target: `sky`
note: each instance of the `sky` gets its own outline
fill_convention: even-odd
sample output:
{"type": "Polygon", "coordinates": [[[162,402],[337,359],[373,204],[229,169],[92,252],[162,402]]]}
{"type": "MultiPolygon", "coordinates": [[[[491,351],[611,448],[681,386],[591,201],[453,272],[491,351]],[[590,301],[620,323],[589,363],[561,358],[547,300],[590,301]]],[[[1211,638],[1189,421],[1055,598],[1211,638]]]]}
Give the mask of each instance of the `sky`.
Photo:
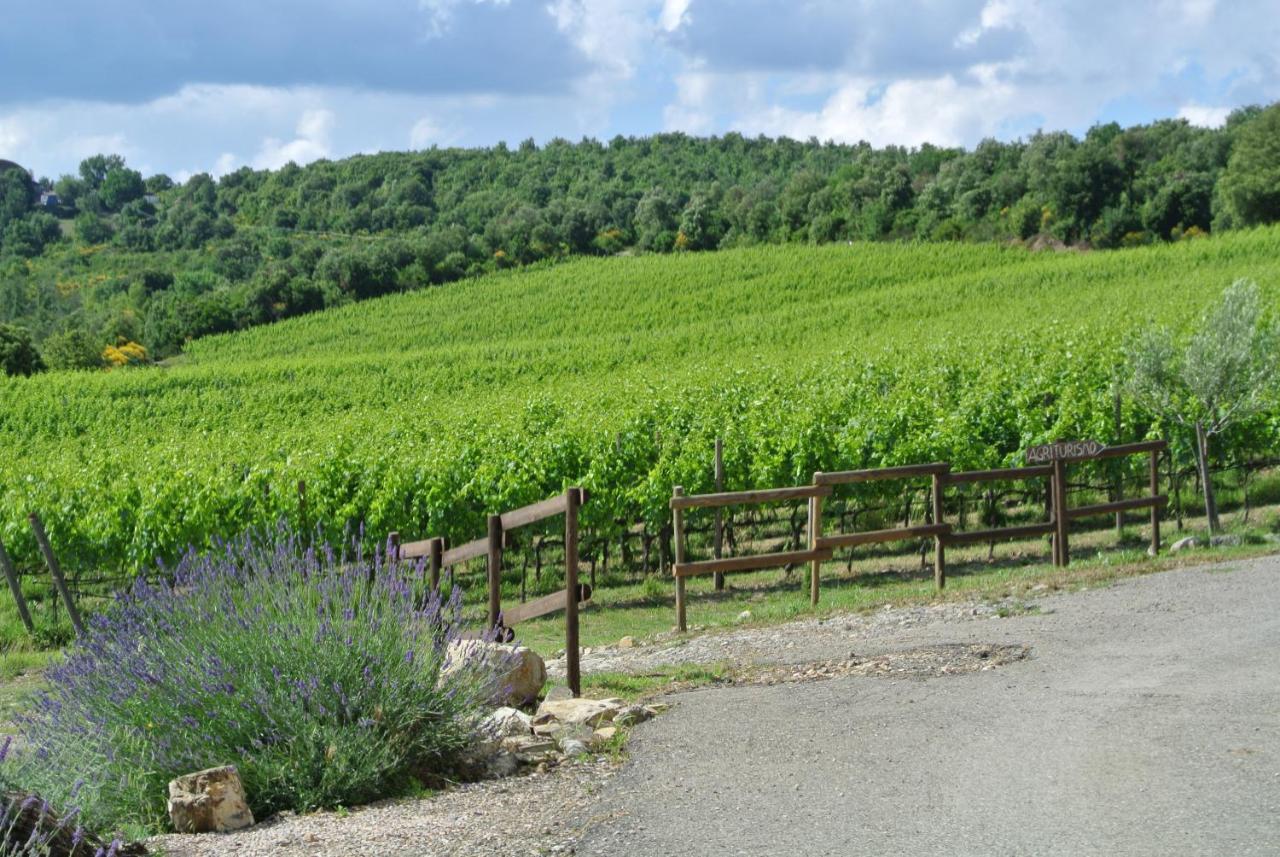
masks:
{"type": "Polygon", "coordinates": [[[245,165],[264,169],[367,152],[569,139],[677,131],[698,135],[737,133],[876,144],[972,146],[985,137],[1014,140],[1040,129],[1081,132],[1098,122],[1136,123],[1177,116],[1199,125],[1218,126],[1234,107],[1280,101],[1280,0],[653,0],[5,0],[0,35],[0,155],[46,177],[74,171],[81,158],[101,152],[122,154],[136,169],[183,179],[199,171],[222,175],[245,165]]]}

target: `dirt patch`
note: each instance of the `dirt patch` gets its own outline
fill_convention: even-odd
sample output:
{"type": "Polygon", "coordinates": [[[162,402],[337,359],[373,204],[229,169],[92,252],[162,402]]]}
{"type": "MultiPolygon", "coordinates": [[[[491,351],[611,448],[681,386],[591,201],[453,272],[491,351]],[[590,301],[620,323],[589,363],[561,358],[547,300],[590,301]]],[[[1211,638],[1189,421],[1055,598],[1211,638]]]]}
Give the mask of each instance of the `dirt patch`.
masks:
{"type": "Polygon", "coordinates": [[[1022,645],[970,644],[943,644],[916,648],[861,658],[852,652],[849,658],[807,663],[765,667],[745,673],[735,684],[770,685],[794,682],[822,680],[846,676],[932,678],[989,670],[1025,659],[1030,655],[1030,647],[1022,645]]]}

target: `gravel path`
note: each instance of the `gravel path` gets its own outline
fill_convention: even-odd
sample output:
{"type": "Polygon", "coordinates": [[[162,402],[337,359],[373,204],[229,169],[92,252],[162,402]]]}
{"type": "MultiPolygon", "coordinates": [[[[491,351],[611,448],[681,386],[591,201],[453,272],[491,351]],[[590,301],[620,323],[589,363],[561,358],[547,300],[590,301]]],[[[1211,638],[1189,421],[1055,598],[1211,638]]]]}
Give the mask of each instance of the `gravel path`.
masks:
{"type": "Polygon", "coordinates": [[[386,801],[341,814],[332,812],[278,817],[244,831],[223,835],[169,835],[152,839],[147,845],[169,857],[388,857],[530,855],[570,853],[583,825],[599,817],[593,802],[604,784],[613,774],[617,766],[605,759],[567,764],[548,772],[459,787],[429,799],[386,801]]]}
{"type": "MultiPolygon", "coordinates": [[[[668,633],[649,644],[623,649],[616,646],[586,651],[581,660],[583,673],[610,672],[640,673],[667,665],[727,663],[741,668],[767,664],[794,664],[832,659],[856,650],[881,651],[883,642],[897,639],[905,630],[997,617],[1001,615],[1042,609],[1037,600],[1027,603],[1016,600],[983,603],[953,602],[907,607],[886,607],[876,612],[821,619],[804,619],[778,626],[741,628],[683,637],[668,633]]],[[[549,676],[562,679],[565,670],[563,657],[547,662],[549,676]]]]}
{"type": "MultiPolygon", "coordinates": [[[[977,854],[1280,855],[1280,559],[1271,558],[1157,574],[1098,589],[1037,599],[1040,610],[995,619],[936,607],[902,616],[894,614],[787,627],[692,641],[684,649],[711,653],[736,642],[803,675],[806,661],[906,662],[926,651],[1011,651],[1030,645],[1030,657],[958,674],[885,670],[812,681],[701,690],[678,695],[673,711],[637,729],[631,761],[592,807],[607,820],[589,826],[576,851],[580,855],[736,855],[977,854]]],[[[672,657],[665,649],[621,655],[636,664],[672,657]]]]}

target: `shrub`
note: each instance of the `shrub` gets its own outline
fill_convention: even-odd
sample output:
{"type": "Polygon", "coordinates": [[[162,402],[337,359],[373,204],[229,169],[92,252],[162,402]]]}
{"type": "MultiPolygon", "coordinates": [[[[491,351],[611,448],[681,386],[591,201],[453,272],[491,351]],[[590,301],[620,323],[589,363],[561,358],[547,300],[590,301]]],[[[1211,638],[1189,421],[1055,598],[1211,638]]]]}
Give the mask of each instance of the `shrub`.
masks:
{"type": "MultiPolygon", "coordinates": [[[[139,846],[126,844],[119,836],[108,842],[81,827],[76,809],[61,815],[47,802],[35,795],[9,792],[0,797],[0,857],[130,857],[147,853],[139,846]]],[[[10,742],[6,741],[0,752],[0,760],[9,748],[10,742]]]]}
{"type": "Polygon", "coordinates": [[[446,603],[424,585],[421,566],[391,565],[381,559],[304,550],[291,538],[244,538],[207,556],[187,555],[165,584],[150,584],[142,579],[93,622],[90,631],[47,676],[51,688],[19,723],[21,752],[9,761],[5,781],[67,806],[74,787],[84,823],[99,826],[140,825],[153,831],[166,827],[166,783],[178,775],[229,763],[237,765],[255,816],[363,803],[415,787],[415,778],[444,772],[469,746],[485,700],[493,695],[491,672],[465,668],[441,677],[449,643],[456,638],[461,614],[458,592],[446,603]]]}

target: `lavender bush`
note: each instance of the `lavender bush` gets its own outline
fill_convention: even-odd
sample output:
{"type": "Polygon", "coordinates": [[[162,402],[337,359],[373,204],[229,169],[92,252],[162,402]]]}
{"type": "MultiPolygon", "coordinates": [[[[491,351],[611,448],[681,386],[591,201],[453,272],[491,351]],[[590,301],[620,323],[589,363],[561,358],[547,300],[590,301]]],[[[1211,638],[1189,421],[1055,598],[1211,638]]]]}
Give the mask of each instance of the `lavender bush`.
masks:
{"type": "Polygon", "coordinates": [[[93,623],[90,633],[47,676],[52,687],[20,725],[22,753],[11,754],[4,780],[62,805],[78,805],[84,823],[111,829],[134,824],[153,831],[166,828],[166,782],[178,775],[223,764],[237,765],[255,815],[362,803],[402,791],[423,773],[444,771],[471,742],[475,724],[494,688],[479,670],[461,670],[441,678],[448,644],[459,635],[460,593],[444,603],[422,583],[422,567],[389,564],[380,553],[370,558],[304,550],[289,537],[266,540],[246,538],[210,556],[188,555],[163,586],[140,581],[93,623]]]}
{"type": "MultiPolygon", "coordinates": [[[[137,857],[147,852],[138,846],[125,844],[119,836],[108,842],[85,830],[80,824],[76,809],[60,816],[48,802],[34,795],[15,793],[0,794],[0,857],[137,857]]],[[[0,761],[11,747],[7,739],[0,749],[0,761]]]]}

